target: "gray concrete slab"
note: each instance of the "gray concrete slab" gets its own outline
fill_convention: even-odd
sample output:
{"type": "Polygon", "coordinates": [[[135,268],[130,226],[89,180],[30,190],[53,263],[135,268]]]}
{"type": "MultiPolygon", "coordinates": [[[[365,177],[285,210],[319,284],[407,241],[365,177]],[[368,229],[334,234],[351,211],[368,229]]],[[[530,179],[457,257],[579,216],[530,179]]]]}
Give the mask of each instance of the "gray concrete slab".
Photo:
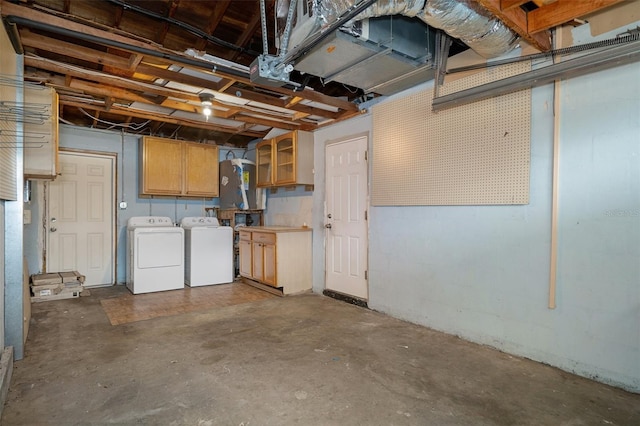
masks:
{"type": "Polygon", "coordinates": [[[613,388],[531,361],[512,356],[362,308],[314,294],[266,300],[214,310],[154,319],[112,327],[98,301],[127,292],[121,287],[92,290],[92,297],[34,304],[32,322],[24,359],[15,363],[14,374],[1,425],[147,424],[152,425],[585,425],[640,425],[640,395],[613,388]]]}

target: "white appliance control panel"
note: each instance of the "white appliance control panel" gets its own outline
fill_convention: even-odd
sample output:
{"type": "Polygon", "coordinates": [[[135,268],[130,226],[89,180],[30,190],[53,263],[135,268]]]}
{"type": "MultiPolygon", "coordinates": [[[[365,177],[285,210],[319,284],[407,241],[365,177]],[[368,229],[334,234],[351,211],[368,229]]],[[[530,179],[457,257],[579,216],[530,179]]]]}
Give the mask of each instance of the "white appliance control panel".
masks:
{"type": "Polygon", "coordinates": [[[204,227],[215,227],[219,226],[218,218],[213,217],[186,217],[181,220],[180,224],[183,228],[204,227]]]}
{"type": "Polygon", "coordinates": [[[127,223],[128,228],[143,227],[152,227],[150,226],[160,227],[173,226],[173,222],[169,217],[149,216],[130,217],[127,223]]]}

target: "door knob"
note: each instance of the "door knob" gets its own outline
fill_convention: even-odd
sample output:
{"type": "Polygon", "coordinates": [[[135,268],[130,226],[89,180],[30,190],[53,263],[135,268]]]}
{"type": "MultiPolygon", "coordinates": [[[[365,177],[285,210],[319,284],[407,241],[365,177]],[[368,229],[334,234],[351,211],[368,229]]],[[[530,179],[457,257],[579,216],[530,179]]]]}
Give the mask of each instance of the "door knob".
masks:
{"type": "Polygon", "coordinates": [[[57,228],[53,227],[51,227],[50,230],[50,232],[56,232],[57,230],[57,228]]]}
{"type": "Polygon", "coordinates": [[[325,228],[329,229],[333,228],[332,227],[331,223],[329,223],[325,225],[325,228]]]}

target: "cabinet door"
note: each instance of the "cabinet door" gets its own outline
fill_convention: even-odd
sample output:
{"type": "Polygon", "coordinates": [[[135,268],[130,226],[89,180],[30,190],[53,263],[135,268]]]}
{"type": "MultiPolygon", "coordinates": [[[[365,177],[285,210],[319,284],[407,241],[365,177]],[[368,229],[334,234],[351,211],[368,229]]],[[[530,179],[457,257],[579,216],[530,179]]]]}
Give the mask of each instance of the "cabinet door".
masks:
{"type": "Polygon", "coordinates": [[[296,132],[292,132],[280,136],[274,139],[273,145],[274,153],[274,185],[296,184],[296,132]]]}
{"type": "Polygon", "coordinates": [[[185,143],[185,195],[208,197],[217,197],[219,188],[218,175],[219,166],[218,147],[213,145],[185,143]]]}
{"type": "Polygon", "coordinates": [[[264,244],[257,242],[252,242],[252,276],[254,280],[263,281],[264,277],[263,264],[264,244]]]}
{"type": "Polygon", "coordinates": [[[58,97],[56,91],[49,87],[35,87],[24,84],[25,114],[29,115],[24,121],[24,141],[26,149],[24,149],[24,178],[29,179],[41,179],[52,180],[57,176],[58,168],[58,97]]]}
{"type": "Polygon", "coordinates": [[[252,244],[250,240],[245,240],[241,239],[239,242],[239,271],[241,276],[249,278],[253,278],[252,271],[252,244]]]}
{"type": "Polygon", "coordinates": [[[256,149],[257,171],[257,187],[263,187],[272,185],[273,179],[272,172],[272,144],[270,139],[257,144],[256,149]]]}
{"type": "Polygon", "coordinates": [[[263,282],[272,286],[277,287],[276,266],[276,244],[265,244],[263,247],[263,269],[264,273],[263,282]]]}
{"type": "Polygon", "coordinates": [[[153,137],[144,137],[142,143],[142,169],[141,178],[142,184],[141,193],[145,195],[182,195],[182,184],[184,165],[182,159],[183,142],[153,137]]]}

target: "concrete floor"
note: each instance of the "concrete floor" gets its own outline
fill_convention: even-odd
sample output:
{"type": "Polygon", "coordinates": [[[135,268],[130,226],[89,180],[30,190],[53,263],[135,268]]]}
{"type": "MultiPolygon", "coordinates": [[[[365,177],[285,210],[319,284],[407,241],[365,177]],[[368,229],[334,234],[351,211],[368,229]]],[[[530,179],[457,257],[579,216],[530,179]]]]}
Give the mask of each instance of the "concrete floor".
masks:
{"type": "Polygon", "coordinates": [[[144,424],[153,425],[591,425],[640,425],[640,396],[606,386],[537,363],[512,356],[322,296],[312,294],[265,300],[213,310],[111,326],[100,304],[100,298],[115,297],[128,291],[121,286],[94,290],[91,297],[35,304],[25,359],[17,362],[2,420],[3,425],[144,424]]]}

